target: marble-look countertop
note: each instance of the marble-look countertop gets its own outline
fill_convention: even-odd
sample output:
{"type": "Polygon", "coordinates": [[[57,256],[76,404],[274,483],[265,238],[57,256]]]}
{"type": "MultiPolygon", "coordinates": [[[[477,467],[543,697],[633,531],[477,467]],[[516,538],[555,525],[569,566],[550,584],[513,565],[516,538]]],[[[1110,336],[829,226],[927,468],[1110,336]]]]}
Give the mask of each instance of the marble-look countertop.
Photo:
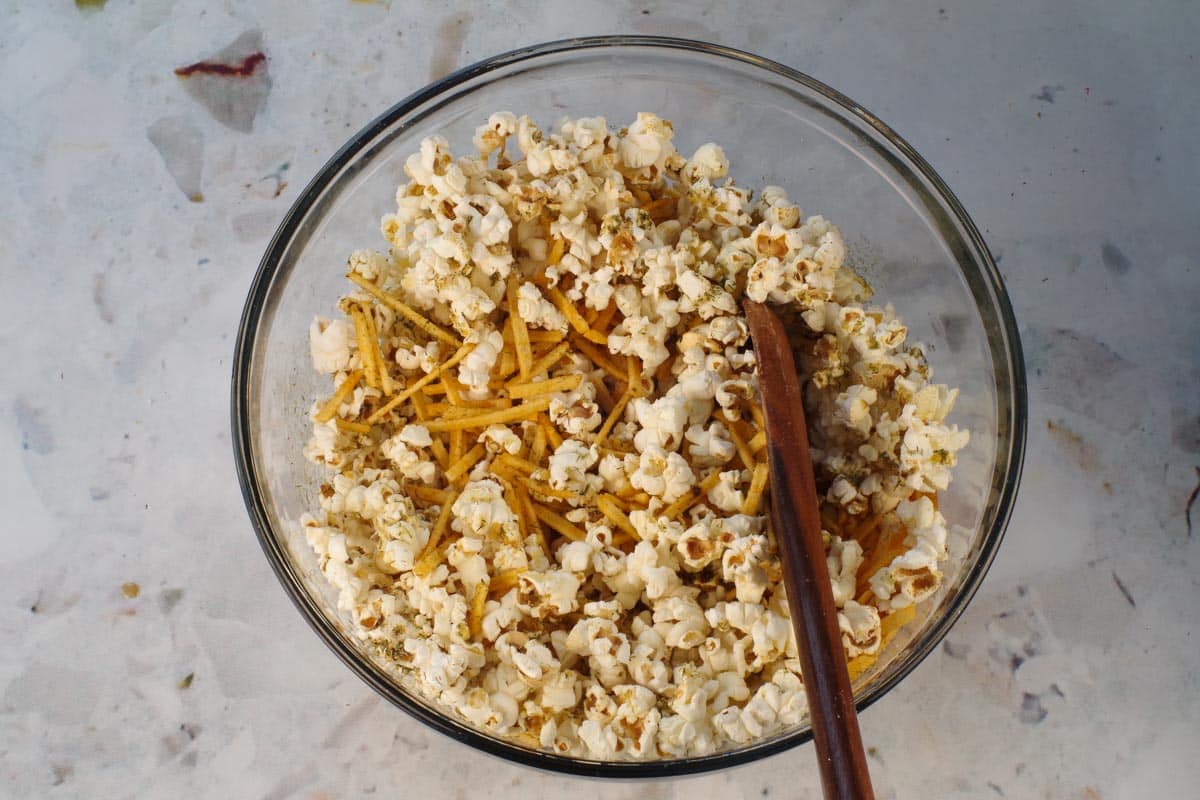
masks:
{"type": "Polygon", "coordinates": [[[1200,159],[1197,78],[1200,13],[1193,2],[834,2],[740,4],[664,2],[459,3],[152,0],[7,2],[0,42],[0,350],[9,360],[0,379],[0,794],[8,797],[429,798],[818,798],[811,745],[749,766],[680,781],[604,783],[543,774],[487,757],[428,730],[373,695],[316,639],[278,586],[251,531],[233,472],[228,417],[229,363],[242,302],[267,239],[304,183],[349,135],[394,101],[459,65],[533,41],[618,30],[711,39],[788,63],[842,90],[890,123],[940,170],[984,231],[1010,287],[1030,366],[1030,436],[1024,484],[1005,544],[982,590],[942,647],[862,718],[879,797],[1110,799],[1196,796],[1191,770],[1200,747],[1199,531],[1190,530],[1184,513],[1200,479],[1200,159]],[[235,60],[261,49],[250,80],[177,78],[173,69],[222,53],[235,60]]]}

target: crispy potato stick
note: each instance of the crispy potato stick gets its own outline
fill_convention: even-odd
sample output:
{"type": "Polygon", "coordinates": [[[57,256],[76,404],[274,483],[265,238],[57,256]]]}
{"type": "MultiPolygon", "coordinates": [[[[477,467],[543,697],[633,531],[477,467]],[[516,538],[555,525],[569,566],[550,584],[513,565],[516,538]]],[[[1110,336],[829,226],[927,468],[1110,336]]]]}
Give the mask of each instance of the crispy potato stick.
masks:
{"type": "Polygon", "coordinates": [[[538,417],[538,423],[545,431],[549,446],[556,451],[562,444],[563,438],[551,420],[544,414],[538,417]]]}
{"type": "Polygon", "coordinates": [[[488,593],[489,597],[496,599],[502,597],[518,585],[519,576],[525,571],[518,569],[502,570],[494,575],[490,580],[488,593]]]}
{"type": "Polygon", "coordinates": [[[677,206],[676,199],[668,196],[663,196],[648,203],[643,206],[643,210],[647,213],[655,224],[659,224],[667,220],[675,218],[677,211],[677,206]]]}
{"type": "Polygon", "coordinates": [[[607,336],[592,330],[588,324],[587,320],[581,315],[576,307],[558,287],[549,287],[544,291],[548,298],[565,316],[572,328],[580,334],[599,344],[607,344],[607,336]]]}
{"type": "Polygon", "coordinates": [[[729,436],[735,447],[740,458],[747,469],[755,469],[757,462],[752,451],[747,442],[738,431],[734,424],[731,423],[726,425],[729,436]]]}
{"type": "Polygon", "coordinates": [[[607,445],[599,445],[598,448],[603,454],[612,455],[623,459],[625,455],[636,454],[632,446],[626,446],[625,443],[618,443],[614,442],[607,445]],[[619,444],[619,446],[611,446],[615,444],[619,444]]]}
{"type": "Polygon", "coordinates": [[[453,490],[449,499],[443,503],[428,542],[422,550],[414,564],[413,571],[418,577],[427,577],[441,561],[443,554],[439,546],[441,540],[449,526],[451,516],[451,510],[454,500],[457,496],[457,490],[453,490]]]}
{"type": "Polygon", "coordinates": [[[629,388],[617,399],[611,411],[608,415],[595,437],[594,444],[599,445],[605,441],[615,425],[619,420],[624,411],[626,406],[633,397],[629,388]]]}
{"type": "Polygon", "coordinates": [[[390,394],[388,377],[381,349],[378,342],[378,333],[373,312],[368,304],[364,302],[359,304],[366,329],[367,339],[367,346],[370,351],[371,360],[379,386],[385,397],[390,394]]]}
{"type": "Polygon", "coordinates": [[[598,495],[606,498],[618,508],[625,512],[631,511],[632,507],[626,500],[612,493],[602,493],[602,495],[598,495]]]}
{"type": "Polygon", "coordinates": [[[497,377],[505,377],[510,375],[520,367],[513,352],[507,348],[501,351],[500,357],[495,364],[491,374],[497,377]]]}
{"type": "Polygon", "coordinates": [[[476,641],[480,639],[482,632],[482,623],[488,597],[488,582],[480,581],[476,586],[468,608],[467,623],[471,640],[476,641]]]}
{"type": "Polygon", "coordinates": [[[586,538],[587,533],[551,509],[534,501],[533,505],[537,519],[566,538],[573,541],[579,541],[586,538]]]}
{"type": "Polygon", "coordinates": [[[509,395],[515,399],[522,399],[564,391],[570,391],[578,388],[584,377],[580,372],[575,374],[557,377],[535,382],[514,384],[508,387],[509,395]]]}
{"type": "Polygon", "coordinates": [[[343,431],[363,434],[371,432],[371,426],[365,423],[351,421],[339,418],[335,420],[336,427],[343,431]]]}
{"type": "Polygon", "coordinates": [[[591,382],[595,388],[595,401],[605,415],[610,413],[615,403],[615,401],[604,379],[591,374],[590,378],[591,382]]]}
{"type": "Polygon", "coordinates": [[[360,362],[367,386],[378,389],[380,385],[378,380],[373,349],[370,344],[370,335],[367,320],[361,309],[355,305],[350,305],[349,312],[354,324],[356,339],[360,362]]]}
{"type": "Polygon", "coordinates": [[[352,271],[347,277],[385,305],[404,316],[419,328],[431,336],[439,339],[455,347],[462,346],[462,340],[445,330],[422,314],[393,296],[385,292],[372,282],[352,271]]]}
{"type": "Polygon", "coordinates": [[[540,468],[537,464],[515,455],[504,452],[496,456],[496,463],[504,465],[515,471],[525,475],[531,475],[540,468]]]}
{"type": "Polygon", "coordinates": [[[759,430],[749,442],[747,443],[750,450],[756,457],[766,446],[767,442],[766,435],[764,430],[759,430]]]}
{"type": "Polygon", "coordinates": [[[515,492],[513,480],[508,477],[498,476],[502,487],[505,503],[516,516],[522,542],[527,538],[530,532],[524,509],[515,492]]]}
{"type": "Polygon", "coordinates": [[[877,659],[877,655],[863,654],[854,658],[847,662],[847,671],[852,684],[874,664],[877,659]]]}
{"type": "Polygon", "coordinates": [[[769,474],[769,467],[767,462],[760,462],[755,464],[749,488],[741,509],[742,513],[746,515],[754,515],[758,513],[762,500],[768,484],[769,474]]]}
{"type": "Polygon", "coordinates": [[[595,365],[603,370],[618,381],[627,382],[626,370],[609,356],[606,351],[602,351],[586,339],[576,334],[572,334],[568,340],[595,365]]]}
{"type": "Polygon", "coordinates": [[[641,539],[627,514],[617,505],[617,500],[610,495],[602,494],[596,497],[596,505],[603,515],[619,529],[635,539],[641,539]]]}
{"type": "Polygon", "coordinates": [[[470,342],[463,345],[447,360],[395,396],[386,404],[378,409],[368,417],[367,422],[372,423],[376,422],[417,392],[436,379],[445,371],[455,366],[475,348],[476,343],[470,342]]]}
{"type": "Polygon", "coordinates": [[[525,487],[529,491],[540,496],[553,498],[557,500],[568,500],[579,497],[578,492],[554,488],[550,484],[519,473],[514,473],[514,480],[525,487]]]}
{"type": "MultiPolygon", "coordinates": [[[[566,354],[569,350],[571,346],[569,342],[561,342],[544,355],[538,358],[531,367],[529,379],[540,376],[545,373],[559,362],[566,354]]],[[[509,386],[521,383],[528,382],[518,378],[509,381],[509,386]]]]}
{"type": "MultiPolygon", "coordinates": [[[[695,489],[691,490],[669,505],[660,512],[660,516],[670,519],[675,519],[705,497],[708,492],[720,481],[720,469],[714,469],[695,489]]],[[[636,496],[630,499],[636,501],[636,496]]]]}
{"type": "Polygon", "coordinates": [[[518,364],[522,378],[528,380],[533,362],[532,350],[529,337],[529,333],[524,319],[520,316],[518,298],[518,279],[515,273],[510,274],[506,290],[509,308],[509,321],[511,325],[518,364]]]}
{"type": "Polygon", "coordinates": [[[368,323],[370,334],[370,343],[373,348],[373,353],[381,384],[381,389],[386,397],[394,393],[396,384],[390,373],[388,361],[383,352],[382,346],[379,341],[379,334],[372,309],[364,304],[363,311],[368,323]]]}
{"type": "Polygon", "coordinates": [[[533,426],[534,430],[532,444],[531,442],[529,460],[535,463],[542,463],[545,459],[547,442],[544,428],[543,430],[540,424],[533,426]]]}
{"type": "Polygon", "coordinates": [[[441,439],[436,437],[432,437],[430,450],[439,466],[444,471],[449,465],[449,453],[441,439]]]}
{"type": "Polygon", "coordinates": [[[441,376],[441,386],[443,387],[447,401],[453,405],[459,406],[463,406],[462,387],[450,374],[446,373],[441,376]]]}
{"type": "Polygon", "coordinates": [[[428,503],[442,505],[446,504],[453,496],[453,491],[445,489],[439,489],[417,484],[406,486],[405,492],[410,496],[428,503]]]}
{"type": "Polygon", "coordinates": [[[465,436],[463,430],[454,430],[449,432],[449,439],[450,443],[449,450],[449,460],[451,465],[457,463],[462,457],[466,450],[465,443],[465,436]]]}
{"type": "Polygon", "coordinates": [[[600,310],[595,319],[589,323],[589,327],[596,332],[607,335],[616,316],[617,308],[615,301],[611,301],[604,309],[600,310]]]}
{"type": "Polygon", "coordinates": [[[536,509],[532,499],[525,488],[519,484],[514,484],[514,491],[519,502],[524,508],[524,517],[531,531],[538,536],[543,551],[547,556],[551,554],[549,538],[536,513],[536,509]]]}
{"type": "Polygon", "coordinates": [[[359,369],[348,373],[346,378],[337,388],[333,394],[318,411],[314,418],[316,422],[326,423],[335,416],[340,406],[352,393],[364,376],[363,370],[359,369]]]}
{"type": "Polygon", "coordinates": [[[762,408],[758,403],[751,399],[746,401],[756,429],[762,431],[766,429],[765,417],[762,408]]]}
{"type": "Polygon", "coordinates": [[[454,483],[467,474],[487,453],[486,448],[481,444],[476,444],[459,459],[451,464],[445,471],[445,477],[448,482],[454,483]]]}
{"type": "Polygon", "coordinates": [[[410,397],[416,417],[420,421],[424,421],[429,418],[428,403],[422,392],[416,392],[410,397]]]}
{"type": "Polygon", "coordinates": [[[547,264],[551,266],[558,264],[561,260],[566,251],[566,244],[564,239],[557,236],[553,238],[551,246],[547,256],[547,264]]]}
{"type": "Polygon", "coordinates": [[[513,407],[488,411],[450,419],[434,419],[425,424],[429,432],[462,431],[469,429],[484,428],[493,424],[503,424],[535,417],[549,407],[551,398],[543,396],[531,399],[513,407]]]}
{"type": "Polygon", "coordinates": [[[550,330],[543,330],[533,329],[528,331],[528,335],[531,343],[546,344],[556,344],[562,342],[566,335],[565,332],[550,330]]]}
{"type": "Polygon", "coordinates": [[[633,391],[635,397],[643,397],[649,394],[651,387],[644,378],[643,373],[643,366],[640,360],[636,356],[626,355],[625,362],[626,382],[633,391]]]}
{"type": "Polygon", "coordinates": [[[623,532],[618,532],[612,537],[611,545],[619,549],[623,549],[628,545],[633,544],[638,540],[627,533],[623,532]]]}

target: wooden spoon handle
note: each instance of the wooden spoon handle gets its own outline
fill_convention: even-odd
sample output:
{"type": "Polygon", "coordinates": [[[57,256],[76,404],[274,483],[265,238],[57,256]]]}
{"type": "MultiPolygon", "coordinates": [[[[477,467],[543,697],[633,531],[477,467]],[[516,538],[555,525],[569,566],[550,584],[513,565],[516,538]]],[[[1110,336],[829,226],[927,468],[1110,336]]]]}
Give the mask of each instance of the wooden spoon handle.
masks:
{"type": "Polygon", "coordinates": [[[821,523],[799,381],[786,331],[776,314],[759,303],[744,303],[754,346],[766,423],[772,499],[771,516],[784,571],[787,596],[809,706],[811,723],[825,797],[840,800],[874,800],[873,792],[854,705],[821,532],[821,523]]]}

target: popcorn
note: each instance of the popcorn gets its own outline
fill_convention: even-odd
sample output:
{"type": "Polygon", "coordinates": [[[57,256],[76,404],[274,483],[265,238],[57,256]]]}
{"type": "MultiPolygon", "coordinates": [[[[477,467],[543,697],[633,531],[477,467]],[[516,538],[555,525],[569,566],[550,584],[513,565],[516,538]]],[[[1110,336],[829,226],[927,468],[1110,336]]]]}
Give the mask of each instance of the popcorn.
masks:
{"type": "Polygon", "coordinates": [[[881,640],[880,628],[881,624],[879,612],[875,607],[863,605],[849,599],[838,613],[838,622],[848,657],[852,658],[862,654],[873,654],[878,651],[881,640]]]}
{"type": "Polygon", "coordinates": [[[491,425],[485,429],[480,439],[490,453],[497,454],[504,452],[514,456],[521,451],[522,440],[505,425],[491,425]]]}
{"type": "Polygon", "coordinates": [[[660,498],[666,503],[671,503],[683,496],[695,482],[695,476],[687,462],[682,456],[674,452],[667,453],[658,445],[649,445],[638,457],[630,455],[625,458],[627,472],[633,464],[635,470],[628,476],[632,486],[660,498]]]}
{"type": "Polygon", "coordinates": [[[767,186],[757,195],[728,181],[729,161],[719,145],[703,144],[688,157],[676,151],[671,122],[644,112],[626,128],[611,128],[604,118],[565,119],[543,130],[531,119],[500,111],[474,131],[475,155],[455,157],[444,137],[428,137],[403,165],[408,178],[380,227],[390,249],[353,251],[347,266],[359,287],[343,302],[365,307],[378,335],[369,352],[347,320],[316,318],[308,331],[313,367],[345,392],[311,406],[312,433],[302,452],[328,473],[318,493],[319,515],[301,517],[301,527],[353,633],[399,673],[406,689],[485,731],[590,759],[687,757],[761,739],[803,722],[808,712],[763,486],[762,404],[742,298],[778,304],[801,330],[793,344],[810,384],[806,399],[814,466],[823,494],[826,556],[846,656],[872,658],[887,643],[882,620],[936,592],[947,556],[947,525],[931,496],[945,489],[968,434],[948,422],[958,391],[932,382],[924,354],[890,306],[868,305],[872,289],[848,268],[842,233],[821,216],[806,216],[781,187],[767,186]],[[376,346],[388,381],[371,366],[376,346]]]}
{"type": "Polygon", "coordinates": [[[644,454],[649,446],[667,450],[675,450],[683,442],[683,430],[688,420],[688,412],[685,398],[678,396],[667,396],[652,402],[639,397],[631,404],[641,429],[634,438],[635,447],[644,454]]]}
{"type": "Polygon", "coordinates": [[[720,472],[718,482],[708,491],[708,498],[718,510],[728,513],[738,513],[745,501],[745,492],[740,489],[739,485],[749,480],[740,469],[720,472]]]}
{"type": "Polygon", "coordinates": [[[827,560],[828,569],[832,583],[835,605],[840,609],[855,595],[856,573],[863,561],[863,553],[861,545],[853,540],[843,540],[839,537],[833,536],[830,540],[827,560]]]}
{"type": "Polygon", "coordinates": [[[516,528],[516,516],[503,498],[501,486],[493,480],[470,481],[454,502],[451,510],[454,518],[451,527],[462,534],[485,538],[497,532],[506,529],[510,532],[516,528]]]}
{"type": "Polygon", "coordinates": [[[568,329],[568,324],[566,319],[556,306],[544,297],[536,285],[531,283],[522,283],[518,289],[518,311],[528,326],[548,330],[564,332],[568,329]]]}
{"type": "Polygon", "coordinates": [[[327,374],[339,372],[348,368],[351,357],[351,343],[355,341],[353,328],[343,320],[329,320],[322,317],[316,317],[310,326],[309,332],[311,357],[314,368],[319,372],[327,374]]]}

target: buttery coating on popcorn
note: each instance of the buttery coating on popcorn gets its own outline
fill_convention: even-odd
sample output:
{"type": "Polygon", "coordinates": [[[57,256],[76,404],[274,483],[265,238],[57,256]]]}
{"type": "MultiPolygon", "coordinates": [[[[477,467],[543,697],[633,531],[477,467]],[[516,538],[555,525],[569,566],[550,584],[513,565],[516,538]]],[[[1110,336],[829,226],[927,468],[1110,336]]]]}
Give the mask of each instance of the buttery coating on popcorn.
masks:
{"type": "Polygon", "coordinates": [[[307,537],[357,634],[408,688],[490,733],[558,753],[601,759],[655,759],[696,755],[752,741],[803,722],[807,710],[768,512],[769,490],[755,363],[740,299],[767,301],[792,320],[799,364],[809,383],[808,405],[830,569],[844,645],[853,665],[868,665],[915,604],[937,591],[946,554],[946,524],[935,503],[969,434],[945,423],[958,392],[930,382],[929,368],[892,310],[867,304],[871,289],[846,266],[842,234],[821,216],[806,216],[779,186],[753,193],[730,182],[725,151],[710,142],[688,157],[676,151],[671,123],[647,112],[619,131],[600,118],[564,119],[549,133],[528,118],[495,113],[475,133],[477,155],[455,157],[442,137],[428,137],[407,161],[394,212],[381,222],[388,251],[352,253],[348,269],[356,288],[339,303],[344,319],[316,318],[309,329],[313,367],[332,378],[333,395],[312,407],[313,434],[303,454],[329,470],[313,514],[302,519],[307,537]]]}

